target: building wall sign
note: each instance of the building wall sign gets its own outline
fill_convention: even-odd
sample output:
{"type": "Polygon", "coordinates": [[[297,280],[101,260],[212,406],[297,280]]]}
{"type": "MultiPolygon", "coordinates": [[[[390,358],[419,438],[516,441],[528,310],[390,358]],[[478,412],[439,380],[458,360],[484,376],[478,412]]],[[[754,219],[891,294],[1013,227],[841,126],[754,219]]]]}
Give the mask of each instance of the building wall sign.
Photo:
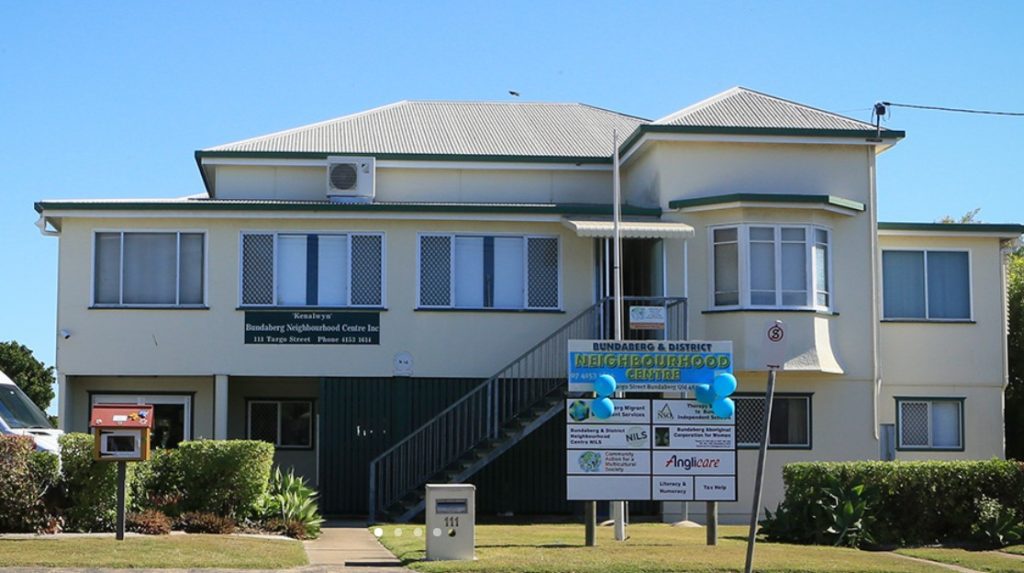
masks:
{"type": "Polygon", "coordinates": [[[616,379],[618,391],[658,392],[663,391],[682,391],[685,386],[711,383],[715,375],[722,372],[733,372],[733,350],[731,341],[653,341],[569,340],[569,392],[593,392],[593,382],[600,375],[607,374],[616,379]]]}
{"type": "Polygon", "coordinates": [[[603,420],[595,418],[589,408],[590,399],[568,399],[566,404],[567,440],[567,498],[571,500],[661,500],[684,501],[736,501],[736,466],[735,417],[717,418],[708,406],[689,399],[617,400],[615,415],[603,420]]]}
{"type": "Polygon", "coordinates": [[[373,312],[280,311],[274,310],[266,311],[245,311],[245,344],[368,345],[378,345],[380,341],[379,313],[373,312]]]}

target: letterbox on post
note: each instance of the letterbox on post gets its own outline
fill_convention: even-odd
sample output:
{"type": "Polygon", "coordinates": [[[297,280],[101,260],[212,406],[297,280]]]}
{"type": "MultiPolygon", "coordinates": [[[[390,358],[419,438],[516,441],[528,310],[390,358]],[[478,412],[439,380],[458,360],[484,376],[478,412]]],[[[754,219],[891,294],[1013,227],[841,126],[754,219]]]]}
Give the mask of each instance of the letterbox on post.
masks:
{"type": "Polygon", "coordinates": [[[95,435],[94,458],[99,461],[148,461],[150,453],[149,442],[153,416],[153,405],[117,404],[94,405],[91,412],[90,425],[95,435]]]}
{"type": "Polygon", "coordinates": [[[475,560],[475,486],[468,484],[427,484],[426,489],[426,526],[427,530],[426,549],[426,560],[475,560]]]}

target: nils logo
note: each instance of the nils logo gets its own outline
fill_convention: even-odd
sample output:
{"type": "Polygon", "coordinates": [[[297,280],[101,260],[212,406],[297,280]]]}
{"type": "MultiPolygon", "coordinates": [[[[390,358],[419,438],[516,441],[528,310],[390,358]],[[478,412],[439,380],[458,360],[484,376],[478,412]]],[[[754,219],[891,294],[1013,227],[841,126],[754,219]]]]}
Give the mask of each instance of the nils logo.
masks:
{"type": "Polygon", "coordinates": [[[626,433],[626,441],[630,448],[646,448],[649,441],[649,430],[645,427],[636,426],[628,429],[626,433]]]}

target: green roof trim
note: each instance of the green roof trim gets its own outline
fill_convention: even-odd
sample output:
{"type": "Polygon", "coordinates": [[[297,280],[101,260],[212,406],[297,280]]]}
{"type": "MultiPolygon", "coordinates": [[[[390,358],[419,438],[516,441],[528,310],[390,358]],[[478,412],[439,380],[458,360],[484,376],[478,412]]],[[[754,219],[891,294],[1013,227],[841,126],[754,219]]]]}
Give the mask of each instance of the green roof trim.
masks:
{"type": "Polygon", "coordinates": [[[625,153],[639,141],[645,133],[705,134],[716,135],[742,135],[796,137],[829,137],[850,138],[870,140],[885,139],[894,140],[906,137],[904,131],[883,129],[880,133],[876,130],[811,129],[807,128],[774,128],[715,126],[697,126],[675,125],[642,124],[626,139],[620,147],[620,153],[625,153]]]}
{"type": "MultiPolygon", "coordinates": [[[[612,215],[613,209],[611,204],[589,204],[573,203],[551,204],[497,204],[475,203],[466,204],[446,203],[351,203],[276,202],[209,200],[169,201],[168,202],[143,201],[95,202],[83,201],[41,201],[35,203],[35,210],[42,214],[44,210],[107,211],[255,211],[370,212],[436,213],[494,213],[572,215],[612,215]]],[[[647,208],[624,205],[621,212],[625,215],[659,217],[663,212],[658,208],[647,208]]]]}
{"type": "Polygon", "coordinates": [[[233,151],[198,150],[194,152],[198,163],[204,158],[302,159],[326,159],[330,157],[360,156],[372,156],[379,160],[438,161],[506,162],[531,163],[602,164],[612,164],[610,153],[607,157],[584,156],[580,157],[568,156],[487,155],[384,153],[367,152],[363,153],[305,152],[233,151]]]}
{"type": "Polygon", "coordinates": [[[700,206],[739,202],[799,203],[828,205],[861,212],[865,210],[865,204],[856,201],[831,195],[772,194],[748,193],[731,194],[670,201],[668,206],[672,209],[681,209],[700,206]]]}
{"type": "Polygon", "coordinates": [[[1016,224],[956,223],[925,223],[903,222],[877,222],[878,231],[906,231],[972,233],[1001,233],[1017,235],[1024,234],[1024,225],[1016,224]]]}

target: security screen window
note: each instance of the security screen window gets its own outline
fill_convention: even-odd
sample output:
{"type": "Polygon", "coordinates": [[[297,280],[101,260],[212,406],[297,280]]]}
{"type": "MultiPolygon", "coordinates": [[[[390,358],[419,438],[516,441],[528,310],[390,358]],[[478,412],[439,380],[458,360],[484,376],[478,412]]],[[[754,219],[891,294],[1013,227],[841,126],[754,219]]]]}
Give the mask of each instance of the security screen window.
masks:
{"type": "Polygon", "coordinates": [[[247,233],[242,236],[241,275],[242,305],[295,307],[299,306],[322,307],[383,307],[383,234],[295,234],[247,233]]]}
{"type": "Polygon", "coordinates": [[[902,398],[897,400],[897,426],[898,448],[906,450],[926,449],[931,450],[963,450],[962,436],[963,432],[963,400],[958,398],[936,399],[920,399],[902,398]]]}
{"type": "MultiPolygon", "coordinates": [[[[776,449],[806,449],[811,447],[810,405],[811,401],[810,395],[782,395],[776,394],[774,398],[769,435],[769,447],[776,449]]],[[[733,395],[736,408],[736,436],[737,446],[741,448],[750,448],[759,447],[763,430],[763,422],[764,396],[748,396],[733,395]]]]}
{"type": "Polygon", "coordinates": [[[423,308],[510,309],[559,309],[559,240],[554,237],[495,236],[479,235],[422,235],[420,239],[419,262],[419,306],[423,308]]]}
{"type": "Polygon", "coordinates": [[[767,225],[741,225],[711,229],[713,271],[712,276],[713,308],[766,308],[827,309],[831,307],[830,233],[827,229],[811,226],[767,225]]]}
{"type": "Polygon", "coordinates": [[[282,449],[312,447],[313,423],[313,403],[308,400],[250,400],[248,411],[248,439],[267,441],[282,449]]]}
{"type": "Polygon", "coordinates": [[[967,252],[959,251],[885,250],[883,254],[883,310],[885,319],[896,320],[967,320],[971,319],[969,256],[967,252]]]}
{"type": "Polygon", "coordinates": [[[96,306],[201,306],[204,302],[204,234],[180,232],[100,232],[95,234],[93,299],[96,306]]]}

